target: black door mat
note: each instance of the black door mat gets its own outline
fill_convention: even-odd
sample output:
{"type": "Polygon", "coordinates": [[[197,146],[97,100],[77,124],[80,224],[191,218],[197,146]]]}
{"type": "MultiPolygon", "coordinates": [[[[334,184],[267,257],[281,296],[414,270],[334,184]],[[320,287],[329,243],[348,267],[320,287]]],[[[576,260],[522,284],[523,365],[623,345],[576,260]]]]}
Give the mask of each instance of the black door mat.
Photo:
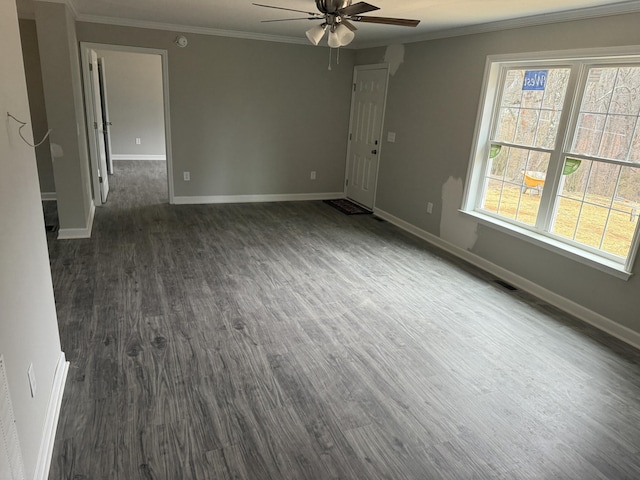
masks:
{"type": "Polygon", "coordinates": [[[324,200],[324,202],[330,205],[345,214],[349,215],[372,214],[373,212],[350,201],[346,199],[336,199],[332,200],[324,200]]]}

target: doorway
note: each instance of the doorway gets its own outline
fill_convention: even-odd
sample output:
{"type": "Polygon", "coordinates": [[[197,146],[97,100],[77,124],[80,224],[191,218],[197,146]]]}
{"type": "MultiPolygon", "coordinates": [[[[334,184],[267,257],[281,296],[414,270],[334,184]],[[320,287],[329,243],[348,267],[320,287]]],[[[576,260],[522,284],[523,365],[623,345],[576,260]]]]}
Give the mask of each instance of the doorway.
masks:
{"type": "Polygon", "coordinates": [[[170,141],[167,52],[163,50],[81,42],[81,49],[90,160],[94,204],[99,206],[107,202],[109,187],[109,176],[118,172],[119,159],[134,162],[151,160],[161,162],[166,173],[167,197],[169,203],[174,203],[171,152],[170,141]]]}
{"type": "Polygon", "coordinates": [[[386,64],[377,65],[355,66],[354,71],[353,84],[354,88],[351,106],[349,144],[347,157],[346,186],[346,196],[350,199],[373,211],[375,201],[382,136],[389,70],[386,64]]]}

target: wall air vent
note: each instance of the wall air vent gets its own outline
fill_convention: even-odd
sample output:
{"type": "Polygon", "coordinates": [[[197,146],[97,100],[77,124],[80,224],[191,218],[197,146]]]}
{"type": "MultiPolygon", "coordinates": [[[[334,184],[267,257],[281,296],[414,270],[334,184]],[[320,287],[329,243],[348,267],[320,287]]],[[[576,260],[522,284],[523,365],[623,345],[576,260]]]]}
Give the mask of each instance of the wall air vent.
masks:
{"type": "Polygon", "coordinates": [[[0,479],[5,480],[24,480],[24,469],[14,416],[10,398],[3,355],[0,355],[0,479]]]}

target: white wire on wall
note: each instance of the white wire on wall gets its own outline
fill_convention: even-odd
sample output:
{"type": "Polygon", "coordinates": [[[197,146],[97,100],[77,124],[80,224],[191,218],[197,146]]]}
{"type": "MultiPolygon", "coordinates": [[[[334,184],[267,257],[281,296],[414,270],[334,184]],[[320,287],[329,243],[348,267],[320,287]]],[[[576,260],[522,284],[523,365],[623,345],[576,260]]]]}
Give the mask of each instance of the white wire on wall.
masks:
{"type": "Polygon", "coordinates": [[[49,136],[51,132],[51,129],[49,129],[40,142],[34,145],[29,142],[23,135],[22,130],[28,123],[20,120],[11,114],[12,113],[7,112],[7,116],[11,118],[21,125],[18,130],[19,135],[24,142],[29,146],[33,148],[36,148],[43,144],[49,136]]]}

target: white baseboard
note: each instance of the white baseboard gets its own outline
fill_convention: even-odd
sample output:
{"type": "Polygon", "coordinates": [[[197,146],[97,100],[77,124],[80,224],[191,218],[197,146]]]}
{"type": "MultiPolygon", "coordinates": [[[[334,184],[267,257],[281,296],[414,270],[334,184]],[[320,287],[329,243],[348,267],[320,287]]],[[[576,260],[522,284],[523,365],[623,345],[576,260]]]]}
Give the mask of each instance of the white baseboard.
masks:
{"type": "Polygon", "coordinates": [[[69,228],[65,229],[61,228],[58,232],[58,240],[78,239],[91,238],[93,224],[95,213],[95,205],[93,201],[91,201],[89,214],[87,220],[87,228],[69,228]]]}
{"type": "Polygon", "coordinates": [[[215,204],[238,203],[256,203],[277,202],[300,201],[305,201],[326,200],[340,198],[344,198],[344,192],[335,192],[331,193],[288,194],[241,195],[225,195],[203,196],[174,196],[174,204],[180,205],[195,204],[215,204]]]}
{"type": "Polygon", "coordinates": [[[65,385],[69,367],[69,362],[66,361],[64,352],[61,352],[58,361],[55,372],[53,386],[49,400],[40,450],[36,465],[34,480],[47,480],[49,473],[55,438],[60,412],[65,385]]]}
{"type": "Polygon", "coordinates": [[[604,316],[568,299],[508,270],[493,263],[473,253],[456,246],[389,213],[379,209],[374,209],[375,215],[412,234],[428,242],[513,285],[599,329],[635,347],[640,349],[640,333],[626,327],[604,316]]]}
{"type": "Polygon", "coordinates": [[[166,155],[155,155],[133,154],[112,154],[110,158],[114,161],[127,160],[143,160],[141,161],[150,160],[159,160],[166,161],[166,155]]]}
{"type": "Polygon", "coordinates": [[[41,192],[41,200],[44,201],[56,201],[57,199],[57,193],[55,192],[41,192]]]}

